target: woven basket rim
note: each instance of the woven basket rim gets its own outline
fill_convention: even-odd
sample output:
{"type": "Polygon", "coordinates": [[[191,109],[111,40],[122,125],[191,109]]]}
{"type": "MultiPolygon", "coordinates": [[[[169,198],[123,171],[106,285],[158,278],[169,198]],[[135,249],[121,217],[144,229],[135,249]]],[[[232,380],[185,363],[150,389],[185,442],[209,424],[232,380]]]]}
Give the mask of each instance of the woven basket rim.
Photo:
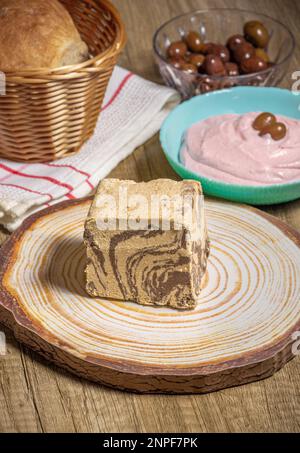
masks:
{"type": "Polygon", "coordinates": [[[50,81],[65,75],[66,76],[70,75],[71,76],[76,77],[76,72],[79,75],[87,71],[90,72],[95,72],[92,70],[103,70],[106,63],[109,65],[109,60],[117,54],[121,52],[126,43],[126,36],[125,27],[117,8],[108,0],[98,0],[100,4],[103,4],[110,12],[117,26],[117,32],[115,40],[108,49],[82,63],[55,68],[39,68],[10,72],[2,71],[5,75],[7,82],[11,81],[15,83],[30,83],[36,81],[43,81],[46,79],[50,81]]]}

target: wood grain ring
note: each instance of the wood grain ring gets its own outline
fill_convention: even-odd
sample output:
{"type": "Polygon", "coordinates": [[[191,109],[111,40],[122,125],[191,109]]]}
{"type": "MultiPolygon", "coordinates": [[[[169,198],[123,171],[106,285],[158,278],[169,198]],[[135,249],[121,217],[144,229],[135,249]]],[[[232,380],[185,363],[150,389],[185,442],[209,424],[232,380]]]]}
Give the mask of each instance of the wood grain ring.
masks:
{"type": "Polygon", "coordinates": [[[82,377],[119,389],[150,393],[204,393],[251,382],[271,376],[292,358],[292,334],[300,329],[300,234],[278,220],[253,208],[223,202],[207,201],[207,209],[212,245],[212,253],[207,280],[198,308],[193,312],[179,313],[170,309],[142,307],[133,304],[89,299],[85,294],[82,272],[84,265],[82,241],[83,224],[90,200],[64,202],[32,216],[21,227],[1,248],[0,265],[0,321],[13,330],[16,338],[49,360],[82,377]]]}

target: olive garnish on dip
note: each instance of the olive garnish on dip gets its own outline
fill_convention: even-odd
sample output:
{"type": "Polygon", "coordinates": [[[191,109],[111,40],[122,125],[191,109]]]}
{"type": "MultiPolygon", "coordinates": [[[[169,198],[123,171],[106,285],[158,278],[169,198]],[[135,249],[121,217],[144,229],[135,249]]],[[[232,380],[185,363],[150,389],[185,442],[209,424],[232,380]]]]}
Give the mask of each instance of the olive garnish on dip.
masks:
{"type": "Polygon", "coordinates": [[[253,124],[253,128],[258,131],[262,131],[265,128],[276,123],[276,118],[274,114],[267,112],[263,112],[265,113],[261,113],[255,120],[253,124]]]}
{"type": "Polygon", "coordinates": [[[277,141],[281,140],[285,137],[287,133],[287,129],[284,123],[278,122],[268,126],[261,131],[259,135],[262,136],[267,135],[265,134],[270,134],[273,140],[277,141]]]}
{"type": "Polygon", "coordinates": [[[258,115],[258,116],[253,123],[252,128],[260,132],[259,135],[262,137],[270,133],[271,138],[276,141],[282,140],[287,134],[287,129],[284,123],[280,122],[277,122],[276,116],[269,112],[265,112],[258,115]]]}

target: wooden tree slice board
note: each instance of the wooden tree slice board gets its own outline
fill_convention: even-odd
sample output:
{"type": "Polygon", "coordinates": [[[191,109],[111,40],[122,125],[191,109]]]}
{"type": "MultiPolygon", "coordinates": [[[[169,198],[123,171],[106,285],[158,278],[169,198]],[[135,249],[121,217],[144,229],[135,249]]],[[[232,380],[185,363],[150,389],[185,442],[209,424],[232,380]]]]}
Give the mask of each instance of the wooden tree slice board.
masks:
{"type": "Polygon", "coordinates": [[[141,392],[188,393],[204,393],[251,382],[271,376],[292,358],[292,334],[300,329],[300,235],[278,220],[252,208],[224,202],[207,201],[206,208],[212,247],[207,276],[197,310],[190,312],[178,312],[170,309],[145,307],[136,304],[88,298],[84,289],[85,252],[82,240],[84,222],[91,200],[63,203],[31,217],[2,247],[0,262],[0,320],[14,331],[16,338],[55,363],[82,377],[117,388],[141,392]]]}

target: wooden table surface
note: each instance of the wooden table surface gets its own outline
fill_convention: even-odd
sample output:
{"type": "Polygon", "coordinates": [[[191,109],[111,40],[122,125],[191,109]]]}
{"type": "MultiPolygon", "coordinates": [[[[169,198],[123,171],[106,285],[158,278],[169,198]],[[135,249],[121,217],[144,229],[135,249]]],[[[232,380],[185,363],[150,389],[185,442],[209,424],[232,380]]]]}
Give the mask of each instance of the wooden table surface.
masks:
{"type": "MultiPolygon", "coordinates": [[[[274,377],[264,381],[203,396],[142,396],[111,390],[74,377],[43,360],[37,355],[16,342],[9,331],[2,328],[7,337],[8,354],[0,359],[0,432],[234,432],[300,432],[300,360],[296,358],[274,377]]],[[[151,80],[160,81],[152,56],[151,41],[153,33],[160,24],[171,17],[200,7],[219,6],[238,7],[268,14],[286,23],[300,41],[300,4],[299,0],[193,0],[114,0],[126,23],[129,41],[121,60],[122,65],[151,80]]],[[[163,156],[157,137],[154,137],[114,170],[112,176],[140,181],[164,177],[178,179],[163,156]]],[[[300,200],[295,202],[266,209],[300,231],[300,200]]],[[[300,51],[297,47],[292,64],[282,85],[291,88],[291,72],[300,69],[300,51]]],[[[0,242],[8,235],[1,231],[0,242]]]]}

